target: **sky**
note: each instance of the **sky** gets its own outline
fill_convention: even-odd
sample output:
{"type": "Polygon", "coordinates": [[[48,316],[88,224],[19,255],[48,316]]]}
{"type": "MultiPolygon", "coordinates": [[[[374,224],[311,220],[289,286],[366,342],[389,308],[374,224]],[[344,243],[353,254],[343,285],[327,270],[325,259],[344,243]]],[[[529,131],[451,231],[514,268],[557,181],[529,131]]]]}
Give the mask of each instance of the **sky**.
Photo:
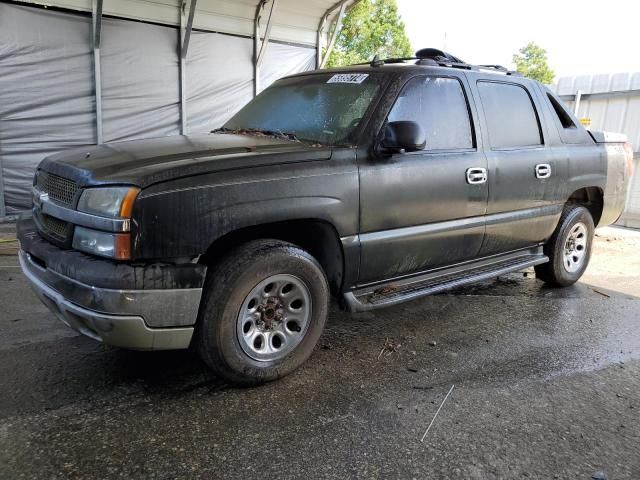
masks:
{"type": "Polygon", "coordinates": [[[406,31],[414,49],[429,47],[440,48],[472,64],[499,64],[513,69],[512,55],[531,40],[547,50],[550,65],[558,77],[585,74],[629,72],[640,72],[640,0],[608,0],[604,1],[582,0],[538,0],[529,2],[497,0],[462,1],[458,0],[397,0],[400,14],[406,26],[406,31]]]}

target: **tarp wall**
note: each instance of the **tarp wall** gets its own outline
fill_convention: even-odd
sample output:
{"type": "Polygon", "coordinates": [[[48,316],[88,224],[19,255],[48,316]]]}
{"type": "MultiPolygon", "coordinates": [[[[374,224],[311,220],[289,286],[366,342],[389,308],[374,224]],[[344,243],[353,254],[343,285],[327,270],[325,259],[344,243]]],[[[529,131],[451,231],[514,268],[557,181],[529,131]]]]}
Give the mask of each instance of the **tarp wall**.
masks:
{"type": "Polygon", "coordinates": [[[253,43],[251,39],[211,33],[193,32],[187,56],[187,108],[188,132],[206,132],[218,127],[253,97],[253,43]]]}
{"type": "Polygon", "coordinates": [[[114,142],[142,138],[148,138],[176,134],[180,133],[179,63],[176,50],[178,32],[173,28],[113,19],[103,19],[101,47],[103,134],[105,142],[114,142]]]}
{"type": "Polygon", "coordinates": [[[0,160],[7,213],[25,209],[30,205],[30,189],[34,169],[43,157],[56,151],[95,143],[95,110],[93,81],[92,52],[89,41],[91,34],[90,18],[0,3],[0,160]]]}
{"type": "MultiPolygon", "coordinates": [[[[45,156],[68,148],[96,144],[96,122],[90,16],[0,3],[0,178],[7,215],[29,208],[31,201],[29,192],[34,169],[45,156]]],[[[178,34],[177,28],[119,19],[103,18],[101,43],[103,128],[104,141],[119,141],[176,134],[180,132],[178,34]]],[[[253,40],[245,37],[193,31],[186,64],[187,133],[206,132],[218,127],[253,97],[253,40]]],[[[281,76],[314,68],[315,49],[271,42],[260,70],[260,87],[264,88],[281,76]]]]}

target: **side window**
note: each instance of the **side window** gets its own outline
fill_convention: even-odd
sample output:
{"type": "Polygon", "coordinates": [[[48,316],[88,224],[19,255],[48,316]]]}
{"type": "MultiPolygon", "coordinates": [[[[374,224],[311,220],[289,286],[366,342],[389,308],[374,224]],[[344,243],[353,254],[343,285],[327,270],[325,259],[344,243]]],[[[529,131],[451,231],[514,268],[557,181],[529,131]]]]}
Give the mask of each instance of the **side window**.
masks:
{"type": "Polygon", "coordinates": [[[530,96],[524,87],[513,84],[484,81],[478,81],[478,87],[482,104],[484,109],[491,148],[508,148],[534,146],[542,144],[541,130],[536,112],[530,96]]]}
{"type": "Polygon", "coordinates": [[[570,115],[566,110],[560,103],[551,93],[547,92],[547,97],[551,104],[556,115],[557,120],[561,123],[562,128],[567,129],[576,128],[576,125],[570,115]]]}
{"type": "Polygon", "coordinates": [[[554,118],[562,142],[569,144],[589,143],[589,138],[587,132],[578,122],[574,115],[560,99],[547,88],[544,89],[548,100],[552,108],[551,114],[554,118]]]}
{"type": "Polygon", "coordinates": [[[414,121],[419,123],[425,131],[427,141],[425,150],[437,150],[468,149],[474,146],[472,131],[467,102],[460,81],[453,78],[429,77],[417,77],[409,81],[395,103],[388,117],[388,121],[414,121]]]}

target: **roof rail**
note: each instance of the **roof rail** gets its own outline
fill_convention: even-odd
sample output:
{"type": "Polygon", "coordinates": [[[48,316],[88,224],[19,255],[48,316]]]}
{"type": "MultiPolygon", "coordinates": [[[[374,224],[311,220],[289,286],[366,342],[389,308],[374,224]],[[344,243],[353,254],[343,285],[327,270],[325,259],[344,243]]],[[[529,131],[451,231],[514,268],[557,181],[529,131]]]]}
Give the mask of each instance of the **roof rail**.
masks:
{"type": "Polygon", "coordinates": [[[433,65],[471,70],[488,70],[505,74],[506,75],[521,76],[520,72],[510,70],[500,65],[477,65],[469,64],[451,54],[435,48],[424,48],[417,51],[413,57],[402,57],[383,59],[379,59],[377,55],[369,62],[362,63],[357,65],[369,65],[373,67],[378,67],[387,64],[392,64],[403,63],[407,61],[416,60],[418,65],[433,65]]]}
{"type": "Polygon", "coordinates": [[[507,75],[520,76],[522,76],[522,73],[515,71],[510,70],[503,66],[499,65],[477,65],[476,67],[481,70],[494,70],[499,72],[504,73],[507,75]]]}

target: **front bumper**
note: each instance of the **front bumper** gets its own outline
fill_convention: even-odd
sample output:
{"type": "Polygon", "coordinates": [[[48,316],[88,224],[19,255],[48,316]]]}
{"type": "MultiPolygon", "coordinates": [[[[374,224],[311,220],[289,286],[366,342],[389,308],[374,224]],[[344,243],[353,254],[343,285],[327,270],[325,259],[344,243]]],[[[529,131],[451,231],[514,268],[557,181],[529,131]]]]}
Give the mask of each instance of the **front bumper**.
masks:
{"type": "MultiPolygon", "coordinates": [[[[141,350],[188,349],[194,331],[202,290],[198,281],[183,288],[176,285],[168,285],[167,275],[175,277],[166,267],[162,269],[162,282],[166,288],[131,288],[137,286],[136,280],[129,275],[121,276],[120,284],[124,288],[117,288],[115,273],[106,275],[100,280],[90,277],[90,283],[80,281],[98,271],[106,274],[111,267],[121,273],[123,265],[91,258],[81,253],[60,249],[40,238],[31,228],[30,219],[21,219],[19,223],[18,233],[22,248],[19,253],[20,264],[23,272],[40,300],[66,324],[78,332],[110,345],[141,350]],[[66,270],[63,274],[57,262],[64,256],[66,270]],[[68,274],[72,271],[76,270],[75,279],[68,274]]],[[[147,271],[147,283],[154,284],[147,271]]]]}
{"type": "MultiPolygon", "coordinates": [[[[31,286],[39,298],[60,320],[73,329],[85,335],[110,345],[127,348],[143,350],[182,349],[188,348],[193,334],[193,327],[171,328],[148,328],[142,316],[126,315],[114,315],[95,311],[74,304],[44,282],[41,278],[46,271],[37,272],[39,268],[32,260],[28,254],[21,250],[19,256],[21,267],[31,286]]],[[[99,288],[95,293],[100,294],[99,288]]]]}

